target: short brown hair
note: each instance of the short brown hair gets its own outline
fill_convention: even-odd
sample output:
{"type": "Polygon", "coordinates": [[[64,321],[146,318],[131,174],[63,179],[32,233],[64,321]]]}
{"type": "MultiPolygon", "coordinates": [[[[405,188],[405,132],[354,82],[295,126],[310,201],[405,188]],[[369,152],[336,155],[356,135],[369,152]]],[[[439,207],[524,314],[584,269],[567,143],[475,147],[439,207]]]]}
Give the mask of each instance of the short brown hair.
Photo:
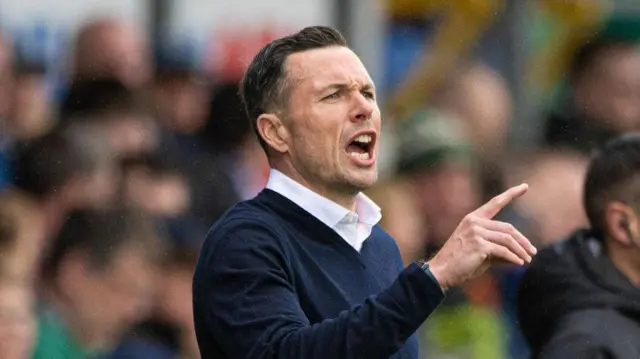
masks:
{"type": "Polygon", "coordinates": [[[267,145],[260,135],[257,126],[257,120],[260,115],[286,105],[287,84],[286,80],[285,63],[289,55],[300,52],[334,46],[347,46],[347,42],[340,32],[330,27],[322,26],[314,26],[305,28],[294,34],[274,40],[259,51],[249,66],[241,82],[240,93],[248,116],[262,148],[267,152],[267,145]]]}

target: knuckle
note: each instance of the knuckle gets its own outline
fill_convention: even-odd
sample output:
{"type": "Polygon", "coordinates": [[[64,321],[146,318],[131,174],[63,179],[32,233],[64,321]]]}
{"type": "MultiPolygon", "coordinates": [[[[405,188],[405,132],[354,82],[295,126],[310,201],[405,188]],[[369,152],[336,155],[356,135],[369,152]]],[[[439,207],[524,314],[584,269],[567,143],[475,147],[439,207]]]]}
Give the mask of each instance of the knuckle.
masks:
{"type": "Polygon", "coordinates": [[[476,215],[472,214],[468,214],[470,215],[465,216],[465,222],[469,224],[470,225],[475,226],[479,223],[479,219],[476,215]]]}
{"type": "Polygon", "coordinates": [[[481,237],[480,233],[482,232],[482,228],[480,225],[476,224],[472,224],[470,228],[471,233],[475,236],[480,237],[481,237]]]}

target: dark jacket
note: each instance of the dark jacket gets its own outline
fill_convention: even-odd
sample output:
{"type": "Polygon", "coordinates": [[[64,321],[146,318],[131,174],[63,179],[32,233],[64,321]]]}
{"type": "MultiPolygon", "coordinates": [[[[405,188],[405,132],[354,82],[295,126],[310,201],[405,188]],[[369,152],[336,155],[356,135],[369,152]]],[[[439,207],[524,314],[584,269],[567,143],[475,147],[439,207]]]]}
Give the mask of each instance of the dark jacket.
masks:
{"type": "Polygon", "coordinates": [[[531,348],[534,359],[630,358],[640,358],[640,289],[634,285],[620,272],[614,266],[608,258],[600,241],[587,230],[579,230],[567,240],[540,251],[522,279],[518,296],[518,315],[521,328],[531,348]]]}

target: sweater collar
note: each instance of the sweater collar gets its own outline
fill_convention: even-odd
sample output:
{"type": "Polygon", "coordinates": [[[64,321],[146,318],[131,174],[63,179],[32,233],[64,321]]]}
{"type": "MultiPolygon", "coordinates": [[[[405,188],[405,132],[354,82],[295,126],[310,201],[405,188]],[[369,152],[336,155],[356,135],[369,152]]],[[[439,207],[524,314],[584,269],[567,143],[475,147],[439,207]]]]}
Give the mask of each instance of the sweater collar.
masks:
{"type": "Polygon", "coordinates": [[[359,193],[356,198],[356,212],[354,213],[334,202],[316,193],[277,170],[271,169],[269,178],[266,188],[278,193],[295,203],[329,227],[333,228],[350,215],[356,214],[359,222],[372,226],[376,225],[382,218],[381,209],[372,200],[362,193],[359,193]]]}

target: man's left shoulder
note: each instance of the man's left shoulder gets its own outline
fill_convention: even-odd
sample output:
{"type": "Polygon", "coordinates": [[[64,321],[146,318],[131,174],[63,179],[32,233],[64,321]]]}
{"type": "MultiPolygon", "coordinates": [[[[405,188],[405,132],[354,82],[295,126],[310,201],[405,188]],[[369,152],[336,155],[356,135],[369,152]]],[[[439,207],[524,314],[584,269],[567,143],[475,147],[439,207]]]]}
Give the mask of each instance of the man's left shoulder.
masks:
{"type": "Polygon", "coordinates": [[[374,247],[377,253],[381,255],[386,259],[391,259],[401,268],[403,267],[402,260],[399,248],[394,238],[385,231],[379,224],[373,227],[369,240],[374,247]]]}
{"type": "Polygon", "coordinates": [[[378,224],[373,227],[371,232],[370,239],[374,240],[378,243],[383,246],[388,246],[397,248],[397,244],[394,238],[388,233],[378,224]]]}

